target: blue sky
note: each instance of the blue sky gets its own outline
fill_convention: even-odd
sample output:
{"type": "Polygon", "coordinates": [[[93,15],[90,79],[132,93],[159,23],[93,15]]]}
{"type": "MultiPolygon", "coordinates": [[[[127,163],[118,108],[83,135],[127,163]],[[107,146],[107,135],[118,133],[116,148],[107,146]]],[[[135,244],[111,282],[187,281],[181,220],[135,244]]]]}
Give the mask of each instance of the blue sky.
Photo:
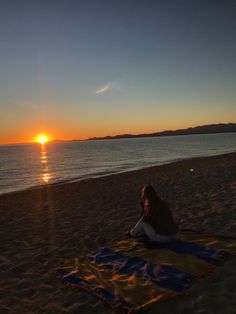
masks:
{"type": "Polygon", "coordinates": [[[0,0],[0,143],[30,140],[39,132],[50,133],[53,137],[65,139],[82,138],[112,134],[152,132],[220,122],[235,122],[236,112],[236,1],[200,0],[154,0],[129,0],[45,1],[22,1],[0,0]]]}

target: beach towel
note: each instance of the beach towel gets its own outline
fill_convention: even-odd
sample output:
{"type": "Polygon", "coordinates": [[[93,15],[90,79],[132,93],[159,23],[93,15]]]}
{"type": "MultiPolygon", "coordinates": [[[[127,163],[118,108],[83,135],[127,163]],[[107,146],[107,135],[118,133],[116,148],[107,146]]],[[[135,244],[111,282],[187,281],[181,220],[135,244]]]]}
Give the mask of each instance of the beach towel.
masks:
{"type": "Polygon", "coordinates": [[[225,259],[236,255],[236,239],[204,234],[192,231],[180,231],[177,236],[176,239],[166,244],[161,244],[154,243],[145,239],[130,239],[120,241],[109,247],[104,247],[92,252],[82,254],[75,259],[68,262],[56,269],[57,274],[67,283],[73,286],[84,290],[96,296],[101,300],[112,308],[117,308],[122,309],[124,313],[135,313],[146,310],[155,303],[175,297],[184,295],[189,288],[197,279],[202,278],[209,274],[217,265],[222,264],[225,259]]]}

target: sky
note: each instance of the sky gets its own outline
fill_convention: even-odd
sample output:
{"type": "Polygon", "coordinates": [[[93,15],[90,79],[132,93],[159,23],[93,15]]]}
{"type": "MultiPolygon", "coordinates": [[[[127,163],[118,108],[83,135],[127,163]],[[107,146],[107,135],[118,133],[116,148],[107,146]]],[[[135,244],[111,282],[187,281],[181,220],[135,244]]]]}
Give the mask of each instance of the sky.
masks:
{"type": "Polygon", "coordinates": [[[135,134],[156,132],[169,129],[176,129],[208,124],[236,122],[236,1],[229,0],[77,0],[0,0],[0,144],[30,141],[39,133],[45,133],[56,139],[68,140],[127,133],[135,134]]]}

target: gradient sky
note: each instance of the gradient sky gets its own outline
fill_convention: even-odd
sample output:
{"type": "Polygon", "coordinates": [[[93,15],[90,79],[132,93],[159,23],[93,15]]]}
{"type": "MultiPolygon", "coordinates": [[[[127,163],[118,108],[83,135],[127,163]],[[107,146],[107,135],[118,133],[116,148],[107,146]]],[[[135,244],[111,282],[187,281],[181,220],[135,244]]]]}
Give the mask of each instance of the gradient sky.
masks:
{"type": "Polygon", "coordinates": [[[112,135],[126,133],[139,133],[181,128],[206,124],[235,122],[236,114],[236,1],[220,0],[108,0],[54,0],[0,0],[0,143],[10,143],[28,141],[41,132],[46,132],[55,138],[66,139],[82,139],[94,136],[112,135]]]}

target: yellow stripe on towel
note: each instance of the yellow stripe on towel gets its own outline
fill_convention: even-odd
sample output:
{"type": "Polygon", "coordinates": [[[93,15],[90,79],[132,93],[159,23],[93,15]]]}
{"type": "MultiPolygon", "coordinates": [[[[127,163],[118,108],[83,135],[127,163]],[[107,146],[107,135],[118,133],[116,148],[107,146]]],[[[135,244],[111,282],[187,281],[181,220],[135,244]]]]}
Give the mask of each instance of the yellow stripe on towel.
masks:
{"type": "Polygon", "coordinates": [[[236,254],[236,239],[225,238],[221,238],[220,236],[209,235],[205,234],[200,234],[193,232],[181,232],[177,234],[177,239],[185,241],[192,242],[202,245],[216,248],[224,250],[234,255],[236,254]]]}
{"type": "Polygon", "coordinates": [[[145,260],[148,260],[155,264],[171,266],[180,270],[191,274],[197,277],[201,277],[209,273],[212,269],[212,265],[205,261],[195,256],[191,255],[186,255],[178,254],[165,248],[159,248],[148,249],[139,245],[137,245],[128,241],[120,241],[117,245],[112,247],[113,250],[129,256],[136,256],[145,260]]]}
{"type": "Polygon", "coordinates": [[[70,270],[73,275],[105,289],[111,293],[118,296],[123,298],[126,302],[132,305],[141,309],[147,308],[154,303],[162,301],[172,297],[178,296],[175,292],[170,290],[164,289],[160,287],[148,280],[145,280],[139,277],[121,274],[117,272],[99,265],[90,263],[87,258],[84,256],[76,259],[75,264],[70,266],[66,265],[65,267],[70,270]]]}

